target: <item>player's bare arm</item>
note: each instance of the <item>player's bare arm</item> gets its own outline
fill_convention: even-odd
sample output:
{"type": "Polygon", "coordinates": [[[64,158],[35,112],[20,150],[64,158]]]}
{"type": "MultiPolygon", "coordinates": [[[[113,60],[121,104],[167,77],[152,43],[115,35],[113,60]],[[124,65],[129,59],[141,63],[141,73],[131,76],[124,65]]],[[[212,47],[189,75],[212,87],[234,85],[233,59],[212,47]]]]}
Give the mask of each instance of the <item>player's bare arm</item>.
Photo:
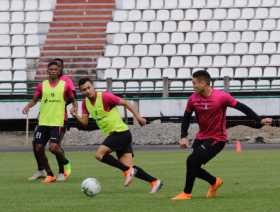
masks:
{"type": "Polygon", "coordinates": [[[141,116],[129,102],[123,99],[121,99],[119,105],[121,105],[128,109],[133,115],[135,119],[136,117],[137,122],[142,126],[146,125],[146,121],[147,122],[145,118],[141,117],[141,116]]]}
{"type": "Polygon", "coordinates": [[[27,114],[28,113],[30,108],[32,108],[35,104],[36,106],[37,101],[38,103],[39,98],[35,96],[33,96],[32,100],[23,108],[22,112],[23,114],[27,114]]]}
{"type": "Polygon", "coordinates": [[[88,125],[88,121],[89,115],[87,114],[82,114],[81,116],[76,112],[78,111],[71,110],[70,112],[73,117],[77,119],[77,121],[81,123],[84,127],[87,127],[88,125]]]}

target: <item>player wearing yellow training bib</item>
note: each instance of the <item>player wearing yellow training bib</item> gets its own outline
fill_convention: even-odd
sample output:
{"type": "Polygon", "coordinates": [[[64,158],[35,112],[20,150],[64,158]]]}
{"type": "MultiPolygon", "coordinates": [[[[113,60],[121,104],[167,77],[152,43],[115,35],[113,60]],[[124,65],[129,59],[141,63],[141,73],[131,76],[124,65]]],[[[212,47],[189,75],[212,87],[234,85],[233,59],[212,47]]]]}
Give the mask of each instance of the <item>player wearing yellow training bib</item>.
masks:
{"type": "Polygon", "coordinates": [[[49,141],[49,150],[56,156],[59,161],[59,163],[64,164],[64,174],[67,178],[71,173],[71,164],[69,160],[67,160],[59,144],[61,128],[64,126],[64,115],[65,111],[66,99],[71,101],[73,106],[71,110],[76,111],[77,109],[77,104],[72,92],[65,82],[59,79],[59,72],[58,65],[55,61],[48,64],[48,72],[49,78],[38,85],[35,93],[31,102],[30,102],[24,107],[23,112],[24,114],[28,113],[29,109],[32,107],[41,99],[40,107],[39,111],[38,126],[34,133],[34,144],[37,158],[43,166],[47,173],[47,177],[41,182],[46,183],[50,183],[56,181],[56,178],[53,173],[48,163],[47,157],[44,153],[45,146],[49,141]]]}
{"type": "Polygon", "coordinates": [[[82,125],[87,126],[89,117],[90,116],[95,120],[102,133],[107,136],[103,143],[98,148],[96,152],[96,159],[106,164],[114,167],[120,169],[125,177],[124,186],[128,186],[132,181],[134,176],[147,182],[151,185],[150,193],[155,193],[159,191],[163,184],[161,180],[151,176],[138,166],[133,165],[133,160],[132,137],[127,125],[123,121],[119,112],[116,106],[119,105],[123,106],[129,110],[133,115],[141,126],[146,125],[146,120],[140,116],[140,114],[125,100],[109,92],[99,92],[95,91],[92,81],[88,78],[84,78],[79,80],[79,88],[82,94],[85,98],[82,103],[82,116],[79,116],[74,110],[72,114],[82,125]],[[115,151],[117,155],[117,159],[110,154],[115,151]]]}

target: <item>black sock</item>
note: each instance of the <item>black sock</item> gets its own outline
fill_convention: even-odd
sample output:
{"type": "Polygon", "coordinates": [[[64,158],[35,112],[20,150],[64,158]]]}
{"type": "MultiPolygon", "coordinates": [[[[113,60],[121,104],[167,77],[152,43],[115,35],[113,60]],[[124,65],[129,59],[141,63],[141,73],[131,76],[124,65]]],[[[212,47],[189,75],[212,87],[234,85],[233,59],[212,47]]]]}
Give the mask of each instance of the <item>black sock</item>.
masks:
{"type": "Polygon", "coordinates": [[[147,173],[141,168],[137,166],[133,166],[136,170],[136,172],[135,177],[136,177],[143,180],[147,182],[151,182],[157,179],[147,173]]]}
{"type": "Polygon", "coordinates": [[[60,162],[60,160],[58,156],[56,154],[56,158],[58,165],[59,169],[59,173],[64,173],[64,164],[60,162]]]}
{"type": "Polygon", "coordinates": [[[36,147],[34,141],[32,143],[34,156],[36,160],[37,165],[37,169],[40,171],[43,171],[44,169],[44,167],[42,163],[41,162],[39,157],[40,157],[38,152],[36,151],[36,147]]]}
{"type": "Polygon", "coordinates": [[[58,163],[58,164],[65,165],[69,163],[69,160],[67,160],[64,153],[61,149],[62,148],[59,148],[54,151],[52,151],[53,155],[54,153],[57,159],[58,163]]]}
{"type": "Polygon", "coordinates": [[[108,154],[106,154],[106,156],[105,154],[101,160],[101,162],[105,163],[116,168],[120,169],[121,171],[125,171],[129,169],[129,167],[125,165],[118,160],[113,157],[112,155],[108,154]]]}
{"type": "Polygon", "coordinates": [[[48,160],[45,154],[44,149],[41,150],[37,152],[38,154],[38,158],[40,162],[44,167],[45,170],[48,176],[54,176],[54,175],[49,165],[48,160]]]}

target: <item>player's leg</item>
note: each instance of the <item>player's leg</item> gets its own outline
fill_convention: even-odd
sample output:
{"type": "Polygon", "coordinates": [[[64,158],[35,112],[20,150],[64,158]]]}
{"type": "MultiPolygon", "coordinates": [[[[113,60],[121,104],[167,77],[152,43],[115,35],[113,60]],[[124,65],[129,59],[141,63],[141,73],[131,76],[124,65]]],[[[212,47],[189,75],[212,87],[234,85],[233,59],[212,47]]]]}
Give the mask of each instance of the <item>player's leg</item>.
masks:
{"type": "MultiPolygon", "coordinates": [[[[64,174],[64,164],[60,162],[59,158],[56,156],[57,163],[58,163],[59,172],[58,179],[56,180],[60,181],[60,177],[63,182],[64,174]]],[[[64,154],[64,151],[62,147],[62,141],[64,137],[66,131],[66,127],[61,127],[60,130],[59,143],[58,143],[60,147],[63,154],[64,154]]]]}
{"type": "Polygon", "coordinates": [[[41,164],[38,153],[37,152],[35,148],[36,145],[35,136],[37,133],[38,126],[37,125],[34,131],[34,134],[32,142],[32,148],[34,156],[36,161],[37,167],[37,169],[32,176],[28,178],[28,179],[32,181],[32,180],[36,180],[40,178],[44,178],[46,175],[45,171],[44,170],[43,164],[41,164]]]}
{"type": "MultiPolygon", "coordinates": [[[[49,148],[50,152],[51,152],[55,155],[57,159],[59,164],[63,164],[64,166],[64,174],[65,178],[69,177],[72,171],[71,163],[65,156],[64,152],[61,148],[59,144],[60,140],[60,128],[58,127],[50,127],[50,131],[49,148]]],[[[66,179],[62,179],[59,181],[63,181],[66,179]]],[[[59,175],[59,177],[63,178],[63,177],[59,175]]]]}
{"type": "MultiPolygon", "coordinates": [[[[117,156],[118,158],[121,162],[129,167],[133,167],[134,168],[125,172],[124,171],[124,176],[129,176],[133,171],[133,175],[138,178],[147,182],[151,185],[151,189],[150,193],[154,193],[158,191],[159,191],[163,184],[164,183],[160,180],[152,176],[145,171],[140,167],[135,165],[133,165],[133,158],[132,137],[130,131],[127,131],[120,134],[119,135],[119,139],[118,144],[123,144],[116,150],[117,156]]],[[[131,184],[132,179],[128,179],[129,183],[125,183],[125,185],[129,185],[130,182],[131,184]]]]}
{"type": "MultiPolygon", "coordinates": [[[[129,169],[129,167],[125,165],[118,160],[110,154],[113,150],[111,148],[103,144],[101,145],[100,145],[96,151],[95,156],[97,160],[113,167],[120,169],[121,171],[125,171],[129,169]]],[[[106,143],[108,146],[108,140],[111,140],[108,136],[103,143],[106,141],[106,143]]]]}
{"type": "Polygon", "coordinates": [[[45,146],[48,141],[50,136],[48,128],[46,127],[39,126],[36,134],[35,135],[35,149],[37,156],[38,154],[39,163],[43,165],[47,174],[46,178],[41,182],[46,183],[54,182],[55,180],[54,174],[53,173],[49,165],[47,157],[45,153],[45,146]]]}

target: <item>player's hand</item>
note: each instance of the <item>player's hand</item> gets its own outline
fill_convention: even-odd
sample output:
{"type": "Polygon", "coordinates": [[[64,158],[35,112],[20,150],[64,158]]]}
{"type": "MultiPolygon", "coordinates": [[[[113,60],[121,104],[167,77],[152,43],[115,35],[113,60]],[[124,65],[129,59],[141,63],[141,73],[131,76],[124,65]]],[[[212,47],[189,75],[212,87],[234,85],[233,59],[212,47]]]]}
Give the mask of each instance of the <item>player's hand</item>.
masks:
{"type": "Polygon", "coordinates": [[[146,125],[147,122],[146,119],[140,116],[136,118],[138,119],[137,120],[141,127],[142,126],[146,125]]]}
{"type": "Polygon", "coordinates": [[[27,114],[29,112],[29,108],[27,104],[23,109],[22,112],[23,114],[27,114]]]}
{"type": "Polygon", "coordinates": [[[188,138],[181,138],[179,141],[180,148],[185,149],[190,147],[190,144],[188,138]]]}
{"type": "Polygon", "coordinates": [[[70,110],[71,115],[75,117],[77,114],[78,108],[76,107],[72,107],[70,110]]]}
{"type": "Polygon", "coordinates": [[[272,123],[272,118],[264,118],[261,120],[261,124],[264,125],[271,125],[272,123]]]}

